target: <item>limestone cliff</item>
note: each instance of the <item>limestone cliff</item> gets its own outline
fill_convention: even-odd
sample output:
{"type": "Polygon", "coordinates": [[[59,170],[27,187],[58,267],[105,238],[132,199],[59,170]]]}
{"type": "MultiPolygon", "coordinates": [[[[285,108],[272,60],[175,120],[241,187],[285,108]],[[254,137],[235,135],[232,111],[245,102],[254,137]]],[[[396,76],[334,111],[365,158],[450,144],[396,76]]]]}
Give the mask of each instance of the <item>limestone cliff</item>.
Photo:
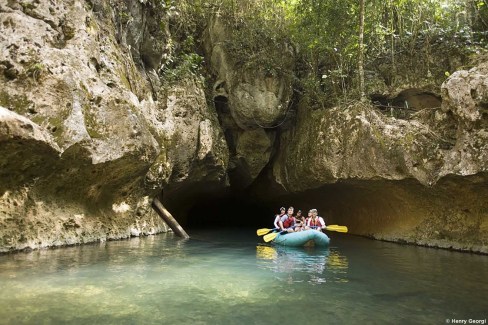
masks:
{"type": "Polygon", "coordinates": [[[150,208],[150,199],[169,183],[184,188],[198,182],[213,182],[225,187],[228,152],[215,113],[208,108],[200,81],[188,78],[164,89],[150,79],[165,41],[152,42],[150,15],[156,15],[151,5],[144,2],[119,2],[114,7],[103,1],[72,1],[51,2],[27,1],[0,2],[0,103],[1,107],[0,152],[0,251],[68,244],[127,237],[141,233],[154,233],[167,230],[165,225],[150,208]]]}
{"type": "Polygon", "coordinates": [[[381,65],[366,74],[370,103],[352,102],[332,108],[308,106],[307,93],[294,88],[297,50],[285,40],[267,44],[267,39],[258,39],[255,48],[265,48],[269,58],[264,65],[255,57],[237,57],[231,45],[236,43],[233,25],[215,13],[207,16],[197,46],[181,34],[179,41],[192,44],[195,57],[206,62],[201,76],[169,68],[177,59],[178,45],[171,29],[179,17],[157,1],[137,1],[67,0],[61,1],[3,0],[0,6],[0,252],[121,238],[166,231],[166,226],[150,208],[151,199],[164,189],[169,207],[182,219],[198,197],[235,190],[240,194],[249,189],[267,204],[282,204],[282,198],[300,203],[304,207],[317,207],[328,223],[346,224],[352,233],[383,239],[488,253],[487,173],[488,165],[488,63],[481,63],[471,70],[454,72],[439,88],[443,65],[458,66],[456,62],[426,63],[415,68],[397,62],[397,69],[406,72],[400,77],[381,65]]]}
{"type": "Polygon", "coordinates": [[[237,188],[245,188],[251,184],[270,160],[275,141],[277,129],[288,117],[292,92],[292,81],[291,74],[294,62],[293,53],[284,42],[285,52],[273,48],[273,53],[268,53],[288,74],[273,75],[265,71],[264,67],[251,64],[253,60],[248,58],[243,58],[248,65],[240,63],[231,55],[232,51],[226,46],[227,42],[232,39],[232,26],[217,17],[212,17],[206,30],[205,49],[215,81],[213,88],[213,95],[230,151],[230,168],[229,172],[232,184],[237,188]]]}

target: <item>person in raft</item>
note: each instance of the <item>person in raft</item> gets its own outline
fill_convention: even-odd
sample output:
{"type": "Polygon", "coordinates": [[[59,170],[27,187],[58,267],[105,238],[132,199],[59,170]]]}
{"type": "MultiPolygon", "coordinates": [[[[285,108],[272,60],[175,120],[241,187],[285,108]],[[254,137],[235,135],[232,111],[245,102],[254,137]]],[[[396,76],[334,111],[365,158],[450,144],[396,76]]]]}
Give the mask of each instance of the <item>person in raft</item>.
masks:
{"type": "Polygon", "coordinates": [[[305,218],[302,214],[302,211],[300,210],[298,210],[295,217],[296,221],[296,224],[295,231],[298,231],[305,230],[306,223],[305,222],[305,218]]]}
{"type": "Polygon", "coordinates": [[[311,217],[308,222],[307,226],[310,228],[315,229],[319,231],[322,231],[326,227],[324,219],[322,217],[318,216],[318,213],[316,209],[310,209],[311,217]]]}
{"type": "Polygon", "coordinates": [[[286,207],[281,207],[280,210],[280,214],[275,215],[274,226],[276,229],[280,229],[279,223],[282,217],[285,216],[286,209],[284,208],[286,207]]]}
{"type": "Polygon", "coordinates": [[[280,220],[279,223],[279,227],[281,231],[294,232],[294,229],[296,221],[294,216],[293,215],[294,209],[293,207],[289,207],[287,211],[287,215],[283,216],[280,220]]]}
{"type": "Polygon", "coordinates": [[[306,218],[305,219],[305,228],[308,226],[309,222],[309,221],[312,217],[312,213],[310,209],[309,211],[306,218]]]}

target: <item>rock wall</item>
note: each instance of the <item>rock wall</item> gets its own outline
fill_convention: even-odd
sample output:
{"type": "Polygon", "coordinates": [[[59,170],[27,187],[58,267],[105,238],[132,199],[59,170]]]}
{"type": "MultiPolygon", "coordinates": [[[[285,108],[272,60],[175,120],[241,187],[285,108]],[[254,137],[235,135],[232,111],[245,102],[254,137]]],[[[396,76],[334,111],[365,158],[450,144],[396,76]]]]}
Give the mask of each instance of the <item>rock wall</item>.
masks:
{"type": "Polygon", "coordinates": [[[232,25],[217,17],[212,17],[209,22],[205,35],[205,50],[215,82],[213,86],[213,94],[220,120],[230,147],[230,181],[234,188],[243,189],[250,185],[269,162],[271,157],[278,128],[289,117],[290,105],[292,94],[292,74],[294,63],[293,51],[269,53],[277,61],[282,63],[282,68],[290,73],[279,75],[272,75],[266,72],[264,67],[245,65],[253,63],[251,58],[241,58],[245,63],[236,62],[226,44],[232,40],[232,25]]]}
{"type": "Polygon", "coordinates": [[[486,229],[488,222],[486,175],[488,168],[488,86],[488,65],[485,63],[468,71],[457,71],[442,86],[442,107],[419,110],[407,120],[385,115],[371,105],[358,103],[326,110],[311,111],[304,107],[300,107],[296,126],[282,134],[280,149],[272,170],[273,178],[282,188],[282,192],[302,192],[312,189],[314,201],[307,199],[308,204],[320,207],[329,221],[349,225],[352,233],[388,240],[403,241],[428,245],[484,252],[488,252],[486,229]]]}
{"type": "Polygon", "coordinates": [[[183,188],[199,182],[212,182],[222,187],[226,186],[228,150],[215,113],[207,106],[201,82],[190,77],[164,89],[153,79],[165,38],[155,41],[158,31],[152,28],[158,21],[153,6],[145,2],[121,1],[111,5],[104,1],[67,0],[55,2],[25,1],[0,2],[0,107],[0,166],[0,252],[128,237],[134,235],[155,233],[166,230],[166,226],[150,208],[151,198],[167,185],[183,188]]]}
{"type": "Polygon", "coordinates": [[[215,16],[209,20],[201,44],[207,66],[206,83],[190,74],[170,83],[161,80],[163,69],[173,54],[170,15],[157,1],[138,1],[66,0],[62,1],[8,0],[0,4],[0,252],[122,238],[166,231],[166,226],[150,208],[151,198],[165,190],[165,205],[182,220],[196,199],[235,189],[237,194],[250,188],[265,200],[281,195],[292,196],[307,206],[317,207],[330,222],[348,225],[352,233],[383,239],[486,252],[488,210],[486,205],[488,157],[488,64],[483,62],[471,70],[454,72],[441,87],[427,73],[434,68],[429,65],[412,70],[407,79],[392,78],[391,71],[380,77],[368,76],[369,93],[374,102],[407,103],[408,114],[378,109],[381,105],[354,103],[330,109],[310,109],[304,96],[292,92],[294,51],[288,43],[268,54],[280,64],[281,73],[272,73],[264,67],[254,66],[252,58],[236,58],[228,45],[234,34],[229,23],[215,16]]]}

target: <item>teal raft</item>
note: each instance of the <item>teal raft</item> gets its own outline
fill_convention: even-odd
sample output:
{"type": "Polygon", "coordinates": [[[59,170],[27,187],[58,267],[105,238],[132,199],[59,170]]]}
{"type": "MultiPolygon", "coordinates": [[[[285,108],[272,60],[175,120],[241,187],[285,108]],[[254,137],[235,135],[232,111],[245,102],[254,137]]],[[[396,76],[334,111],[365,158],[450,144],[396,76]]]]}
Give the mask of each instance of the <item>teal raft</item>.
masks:
{"type": "Polygon", "coordinates": [[[272,241],[276,244],[287,246],[291,246],[295,247],[302,246],[329,246],[330,239],[327,235],[322,232],[316,230],[308,230],[290,233],[282,234],[278,234],[276,238],[272,241]]]}

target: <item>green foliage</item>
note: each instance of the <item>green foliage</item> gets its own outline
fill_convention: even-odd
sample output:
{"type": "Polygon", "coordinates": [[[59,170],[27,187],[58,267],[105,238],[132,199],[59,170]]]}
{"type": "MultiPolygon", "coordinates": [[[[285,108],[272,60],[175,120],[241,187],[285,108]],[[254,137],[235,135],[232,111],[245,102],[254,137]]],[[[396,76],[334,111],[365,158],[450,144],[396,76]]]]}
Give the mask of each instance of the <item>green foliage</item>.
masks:
{"type": "MultiPolygon", "coordinates": [[[[359,23],[359,5],[358,0],[152,0],[157,8],[167,14],[168,20],[161,22],[162,29],[169,29],[172,38],[168,42],[168,51],[161,74],[163,79],[174,80],[184,75],[198,75],[203,71],[202,41],[207,23],[217,16],[225,25],[229,36],[223,44],[234,62],[245,69],[262,71],[271,76],[280,76],[289,71],[290,67],[286,59],[292,55],[297,55],[296,72],[296,90],[307,95],[311,106],[326,107],[355,98],[359,95],[357,74],[359,43],[358,31],[359,23]]],[[[394,87],[401,74],[411,73],[418,77],[437,82],[445,79],[445,72],[464,67],[471,54],[478,52],[488,44],[488,0],[372,0],[365,3],[365,69],[382,77],[387,86],[394,87]],[[450,57],[461,59],[456,64],[450,57]]]]}
{"type": "MultiPolygon", "coordinates": [[[[258,7],[253,6],[249,1],[247,9],[241,7],[242,11],[226,12],[225,21],[229,29],[231,37],[227,39],[224,45],[234,61],[237,65],[249,70],[261,70],[266,74],[272,76],[283,75],[287,70],[285,60],[292,50],[290,45],[291,41],[288,36],[288,30],[282,15],[281,17],[273,11],[272,1],[262,1],[258,7]]],[[[244,1],[239,4],[243,6],[244,1]]]]}
{"type": "Polygon", "coordinates": [[[183,53],[169,60],[168,61],[168,65],[161,71],[163,80],[170,83],[175,82],[186,77],[197,77],[201,76],[201,69],[204,61],[203,57],[196,53],[183,53]]]}
{"type": "MultiPolygon", "coordinates": [[[[387,85],[393,85],[401,68],[409,67],[419,78],[432,78],[441,80],[446,70],[458,68],[450,66],[449,53],[467,63],[468,56],[487,46],[487,20],[486,0],[448,0],[444,1],[428,0],[373,0],[366,3],[365,14],[365,61],[366,69],[373,70],[379,65],[388,66],[387,71],[382,75],[387,85]]],[[[325,0],[321,1],[309,0],[284,1],[287,6],[287,16],[291,23],[291,35],[298,49],[300,63],[298,73],[301,90],[309,95],[319,107],[326,103],[333,104],[330,99],[345,100],[356,97],[358,85],[357,77],[359,10],[357,1],[349,0],[325,0]]]]}
{"type": "Polygon", "coordinates": [[[317,104],[317,107],[329,106],[334,103],[331,99],[345,97],[351,86],[350,80],[353,75],[357,65],[358,36],[357,31],[358,22],[356,18],[358,14],[358,7],[356,1],[342,0],[316,1],[309,0],[296,1],[293,9],[294,13],[291,30],[293,39],[298,48],[299,60],[302,61],[297,72],[300,80],[299,86],[308,97],[311,105],[317,104]]]}
{"type": "MultiPolygon", "coordinates": [[[[181,79],[189,77],[202,77],[202,69],[204,62],[203,56],[199,54],[200,50],[200,44],[195,44],[195,38],[200,37],[203,30],[196,27],[202,24],[202,18],[190,4],[190,0],[183,0],[179,1],[171,0],[154,0],[153,4],[162,14],[161,16],[167,18],[160,21],[160,28],[166,33],[169,38],[167,41],[166,50],[163,56],[163,63],[158,71],[163,82],[168,83],[173,83],[181,79]]],[[[195,0],[196,5],[201,1],[195,0]]]]}
{"type": "Polygon", "coordinates": [[[203,56],[193,52],[195,45],[194,38],[190,35],[187,39],[181,42],[177,55],[167,58],[166,63],[161,72],[164,81],[170,82],[174,82],[186,77],[199,77],[204,61],[203,56]]]}
{"type": "Polygon", "coordinates": [[[38,81],[40,78],[45,68],[44,64],[40,62],[35,62],[30,65],[27,70],[27,75],[31,77],[36,81],[38,81]]]}
{"type": "Polygon", "coordinates": [[[289,33],[283,7],[277,0],[219,0],[213,1],[197,0],[159,1],[159,9],[167,11],[170,21],[162,23],[162,28],[169,28],[172,36],[162,74],[163,79],[174,80],[185,74],[197,74],[201,71],[203,60],[199,53],[203,52],[201,43],[194,41],[203,39],[203,32],[209,21],[216,17],[227,27],[228,37],[223,44],[226,48],[234,63],[246,69],[253,70],[258,69],[269,75],[279,75],[284,72],[283,53],[289,57],[290,47],[286,41],[289,33]]]}
{"type": "MultiPolygon", "coordinates": [[[[290,56],[289,22],[286,18],[286,8],[281,1],[275,0],[228,0],[206,1],[198,0],[191,1],[191,5],[186,5],[179,3],[178,7],[184,9],[188,12],[181,15],[186,17],[191,16],[196,17],[195,22],[186,24],[186,26],[205,26],[212,18],[219,17],[220,21],[224,23],[227,28],[228,37],[224,45],[235,63],[246,69],[255,70],[261,70],[269,75],[280,75],[287,69],[283,69],[283,55],[290,56]]],[[[198,33],[198,28],[193,28],[193,31],[198,33]]]]}

